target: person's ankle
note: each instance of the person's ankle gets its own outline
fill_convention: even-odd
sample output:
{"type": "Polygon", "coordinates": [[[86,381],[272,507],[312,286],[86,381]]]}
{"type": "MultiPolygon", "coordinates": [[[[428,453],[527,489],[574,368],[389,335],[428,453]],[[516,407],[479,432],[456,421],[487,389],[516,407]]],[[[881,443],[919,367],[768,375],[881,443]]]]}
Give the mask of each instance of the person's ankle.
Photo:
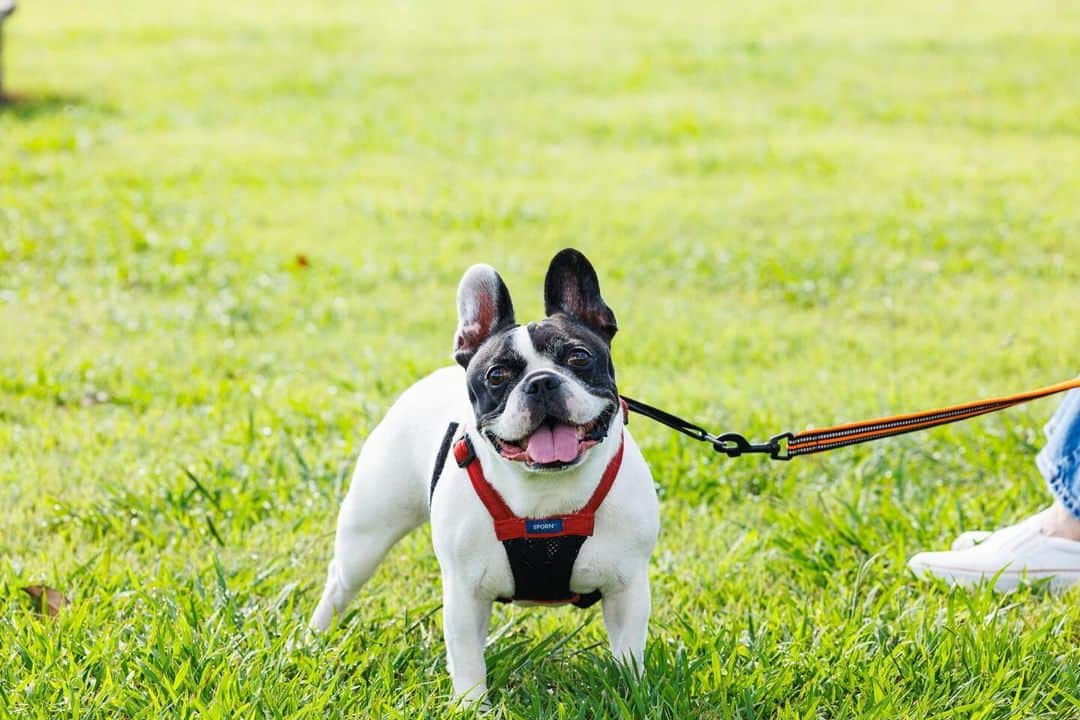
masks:
{"type": "Polygon", "coordinates": [[[1080,520],[1073,516],[1060,502],[1056,501],[1053,505],[1041,513],[1042,520],[1041,524],[1043,533],[1049,536],[1076,541],[1080,541],[1080,520]]]}

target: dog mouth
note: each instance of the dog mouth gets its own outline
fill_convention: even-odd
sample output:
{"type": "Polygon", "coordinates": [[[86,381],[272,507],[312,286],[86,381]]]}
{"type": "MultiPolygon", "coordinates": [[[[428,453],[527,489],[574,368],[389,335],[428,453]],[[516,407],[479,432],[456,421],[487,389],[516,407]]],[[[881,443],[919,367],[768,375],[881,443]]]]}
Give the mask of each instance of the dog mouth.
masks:
{"type": "Polygon", "coordinates": [[[511,461],[522,462],[530,469],[543,470],[559,470],[575,465],[581,461],[589,449],[597,445],[605,439],[615,410],[614,406],[610,406],[592,420],[582,425],[571,424],[562,419],[548,416],[528,434],[514,441],[507,441],[488,430],[483,432],[503,458],[511,461]]]}

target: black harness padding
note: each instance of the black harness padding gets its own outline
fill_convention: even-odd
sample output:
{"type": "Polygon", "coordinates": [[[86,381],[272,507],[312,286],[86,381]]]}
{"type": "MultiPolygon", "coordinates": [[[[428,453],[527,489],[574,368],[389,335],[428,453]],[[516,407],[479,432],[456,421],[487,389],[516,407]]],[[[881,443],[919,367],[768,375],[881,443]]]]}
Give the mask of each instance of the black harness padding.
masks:
{"type": "MultiPolygon", "coordinates": [[[[582,534],[561,533],[545,537],[520,537],[502,540],[514,581],[514,592],[512,597],[497,597],[498,602],[526,601],[530,602],[559,604],[568,602],[580,608],[587,608],[601,600],[603,596],[599,590],[581,594],[572,592],[570,585],[573,569],[582,546],[589,536],[582,534]]],[[[429,502],[432,498],[460,424],[451,422],[445,433],[436,458],[430,485],[429,502]]],[[[469,463],[458,462],[459,466],[467,467],[469,463]]]]}
{"type": "Polygon", "coordinates": [[[429,499],[429,505],[446,461],[453,439],[460,425],[455,422],[450,422],[446,431],[437,454],[430,482],[429,499]]]}
{"type": "Polygon", "coordinates": [[[582,535],[564,535],[548,538],[517,538],[503,541],[514,580],[514,598],[497,598],[501,602],[510,602],[515,599],[549,603],[566,602],[569,597],[572,604],[580,608],[586,608],[598,602],[602,596],[599,590],[584,594],[575,594],[569,589],[572,571],[580,550],[587,537],[582,535]]]}

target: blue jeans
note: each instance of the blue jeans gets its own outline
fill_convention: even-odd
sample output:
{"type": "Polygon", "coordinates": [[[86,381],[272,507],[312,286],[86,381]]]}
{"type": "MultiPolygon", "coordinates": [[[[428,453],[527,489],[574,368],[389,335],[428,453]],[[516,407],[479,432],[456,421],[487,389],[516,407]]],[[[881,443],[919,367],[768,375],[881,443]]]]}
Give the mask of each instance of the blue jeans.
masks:
{"type": "Polygon", "coordinates": [[[1073,390],[1068,393],[1061,405],[1046,426],[1045,431],[1048,441],[1046,445],[1038,454],[1036,460],[1039,469],[1047,481],[1053,494],[1073,516],[1080,520],[1080,390],[1073,390]]]}

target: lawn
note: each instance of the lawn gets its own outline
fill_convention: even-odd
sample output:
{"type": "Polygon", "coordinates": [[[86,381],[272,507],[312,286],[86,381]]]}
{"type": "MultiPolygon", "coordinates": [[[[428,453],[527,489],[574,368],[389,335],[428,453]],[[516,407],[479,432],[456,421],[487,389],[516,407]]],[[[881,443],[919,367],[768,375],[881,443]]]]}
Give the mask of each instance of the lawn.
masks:
{"type": "MultiPolygon", "coordinates": [[[[439,575],[426,530],[400,543],[336,630],[309,643],[295,643],[318,597],[352,457],[398,393],[450,359],[456,282],[469,264],[488,261],[503,273],[522,319],[540,315],[542,275],[553,252],[572,244],[590,255],[621,328],[613,349],[622,391],[721,429],[767,435],[1033,388],[1075,375],[1080,344],[1080,7],[1062,2],[638,2],[194,2],[24,0],[5,30],[5,85],[15,101],[0,110],[0,665],[0,715],[23,718],[427,718],[452,714],[441,633],[439,575]],[[35,612],[22,586],[53,585],[72,601],[54,619],[35,612]]],[[[904,563],[913,552],[947,545],[959,531],[1009,523],[1049,502],[1033,461],[1052,399],[987,419],[787,463],[725,458],[640,417],[631,420],[660,488],[663,528],[652,566],[653,612],[645,682],[633,687],[608,657],[598,610],[497,608],[488,658],[493,718],[1075,718],[1080,700],[1080,611],[1076,593],[1055,597],[1035,587],[1007,597],[916,583],[904,563]]]]}

